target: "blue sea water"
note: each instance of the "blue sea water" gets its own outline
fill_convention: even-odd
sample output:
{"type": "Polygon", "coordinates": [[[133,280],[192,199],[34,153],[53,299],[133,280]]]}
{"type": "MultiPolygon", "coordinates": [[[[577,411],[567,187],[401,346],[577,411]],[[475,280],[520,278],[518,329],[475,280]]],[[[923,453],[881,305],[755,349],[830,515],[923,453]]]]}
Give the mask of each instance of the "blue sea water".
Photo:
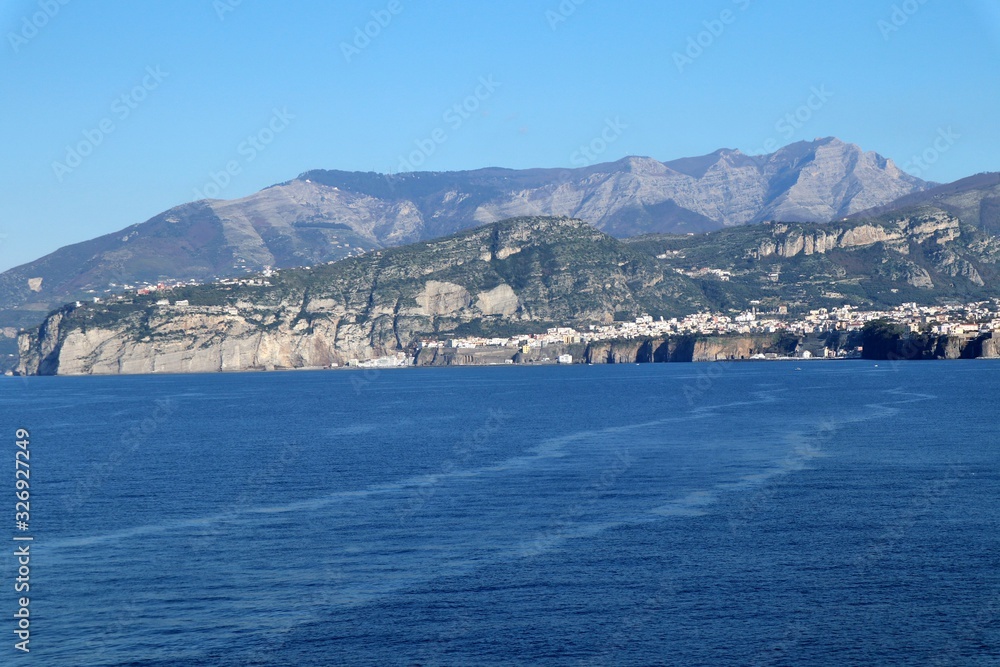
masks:
{"type": "MultiPolygon", "coordinates": [[[[838,362],[428,369],[94,378],[9,378],[0,383],[0,406],[11,461],[17,427],[31,432],[31,654],[14,651],[13,547],[3,561],[0,663],[43,665],[1000,665],[1000,364],[991,361],[882,363],[838,362]]],[[[0,477],[0,495],[7,496],[13,537],[13,464],[0,477]]]]}

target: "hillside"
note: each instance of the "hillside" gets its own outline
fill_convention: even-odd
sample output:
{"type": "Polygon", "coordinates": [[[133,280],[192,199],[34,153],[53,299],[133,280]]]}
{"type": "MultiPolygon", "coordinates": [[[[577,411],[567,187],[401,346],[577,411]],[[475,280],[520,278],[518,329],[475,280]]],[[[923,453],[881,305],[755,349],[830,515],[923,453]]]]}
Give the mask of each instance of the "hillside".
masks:
{"type": "Polygon", "coordinates": [[[1000,173],[993,172],[974,175],[954,182],[907,195],[888,204],[854,214],[849,217],[857,219],[882,215],[894,211],[930,206],[940,209],[958,218],[964,223],[975,226],[994,235],[1000,235],[1000,173]]]}
{"type": "Polygon", "coordinates": [[[21,372],[69,374],[208,371],[271,368],[321,367],[411,350],[420,336],[446,332],[506,335],[535,332],[556,324],[580,327],[643,314],[668,317],[710,309],[739,311],[752,306],[803,309],[823,304],[885,305],[913,301],[996,297],[1000,242],[940,211],[928,209],[914,215],[832,225],[775,223],[693,236],[650,236],[624,241],[602,233],[582,221],[566,218],[520,218],[494,223],[437,240],[372,253],[309,269],[288,270],[241,285],[206,285],[104,304],[69,305],[56,311],[37,329],[20,336],[21,372]]]}
{"type": "Polygon", "coordinates": [[[723,307],[743,308],[753,299],[763,307],[788,306],[791,310],[835,306],[846,304],[874,308],[908,302],[968,301],[998,296],[1000,281],[1000,240],[939,209],[927,207],[869,219],[826,224],[802,223],[775,223],[729,229],[705,235],[683,236],[669,235],[638,237],[627,242],[639,251],[659,257],[664,264],[693,278],[708,299],[723,307]]]}
{"type": "Polygon", "coordinates": [[[48,318],[37,335],[21,338],[22,370],[29,372],[94,373],[218,370],[276,367],[323,366],[382,355],[409,346],[420,333],[459,330],[463,327],[489,332],[514,328],[531,331],[559,322],[611,321],[617,314],[631,316],[652,309],[671,314],[707,306],[692,283],[680,275],[662,273],[655,261],[578,220],[551,218],[523,218],[493,224],[433,242],[382,251],[309,270],[289,270],[268,278],[263,286],[205,286],[173,291],[171,300],[187,300],[190,306],[158,306],[152,296],[123,303],[66,307],[48,318]]]}

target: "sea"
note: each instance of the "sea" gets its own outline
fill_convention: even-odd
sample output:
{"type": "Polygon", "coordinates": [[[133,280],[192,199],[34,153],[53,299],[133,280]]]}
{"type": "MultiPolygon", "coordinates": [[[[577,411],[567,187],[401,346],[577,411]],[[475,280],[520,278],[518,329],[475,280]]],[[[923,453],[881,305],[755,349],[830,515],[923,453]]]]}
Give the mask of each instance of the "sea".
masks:
{"type": "Polygon", "coordinates": [[[5,550],[0,588],[0,665],[104,666],[295,665],[1000,665],[1000,366],[997,361],[883,362],[857,361],[444,368],[152,376],[3,378],[0,384],[5,466],[0,474],[5,550]],[[16,429],[29,432],[30,525],[15,525],[16,429]],[[16,648],[21,597],[29,597],[29,653],[16,648]],[[15,592],[20,566],[14,552],[29,543],[29,592],[15,592]]]}

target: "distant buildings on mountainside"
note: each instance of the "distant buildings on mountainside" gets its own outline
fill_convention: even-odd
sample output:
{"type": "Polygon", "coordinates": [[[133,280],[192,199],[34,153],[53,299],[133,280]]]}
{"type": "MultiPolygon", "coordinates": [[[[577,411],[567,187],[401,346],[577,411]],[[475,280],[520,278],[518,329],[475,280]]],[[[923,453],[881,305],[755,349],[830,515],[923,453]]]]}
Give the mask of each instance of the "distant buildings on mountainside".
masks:
{"type": "Polygon", "coordinates": [[[914,332],[924,331],[941,335],[975,335],[990,331],[1000,331],[1000,300],[941,306],[923,306],[911,302],[888,310],[862,311],[849,306],[832,309],[817,309],[797,318],[780,311],[761,313],[754,307],[735,316],[710,312],[694,313],[683,318],[657,319],[645,314],[631,321],[616,322],[606,325],[590,325],[584,332],[568,327],[552,327],[544,333],[514,335],[509,337],[453,336],[423,338],[420,342],[420,348],[445,348],[516,347],[525,351],[554,344],[591,343],[600,341],[689,335],[764,334],[785,332],[801,336],[843,331],[858,331],[871,321],[884,320],[905,326],[914,332]]]}

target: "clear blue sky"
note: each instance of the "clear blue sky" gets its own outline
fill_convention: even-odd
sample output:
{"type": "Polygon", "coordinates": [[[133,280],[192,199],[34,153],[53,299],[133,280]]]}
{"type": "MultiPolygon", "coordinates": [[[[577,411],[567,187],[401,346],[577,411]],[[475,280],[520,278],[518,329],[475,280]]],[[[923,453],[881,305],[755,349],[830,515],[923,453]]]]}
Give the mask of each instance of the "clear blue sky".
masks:
{"type": "Polygon", "coordinates": [[[1000,44],[1000,13],[994,0],[845,0],[824,3],[773,0],[637,1],[624,0],[382,1],[149,0],[144,2],[64,0],[8,0],[0,6],[0,89],[3,94],[0,270],[34,259],[60,246],[111,232],[189,200],[232,161],[238,169],[218,196],[236,198],[313,168],[391,171],[422,144],[435,147],[420,168],[446,170],[484,167],[572,166],[586,160],[611,161],[630,154],[666,160],[728,147],[756,153],[768,145],[832,135],[895,159],[901,166],[931,147],[942,129],[955,135],[920,175],[943,183],[975,172],[1000,169],[1000,90],[996,76],[1000,44]],[[345,55],[344,48],[373,17],[391,18],[365,46],[345,55]],[[576,152],[617,120],[623,127],[606,135],[614,139],[599,156],[583,158],[576,152]],[[458,115],[447,110],[478,92],[474,113],[458,115]],[[76,163],[66,150],[83,142],[89,154],[76,163]],[[705,46],[683,54],[698,35],[705,46]],[[782,118],[799,110],[799,120],[779,124],[782,118]],[[274,109],[293,115],[292,119],[273,118],[274,109]],[[696,56],[678,67],[677,54],[696,56]],[[815,87],[829,99],[810,98],[815,87]],[[483,88],[481,76],[499,85],[483,88]],[[258,147],[243,142],[258,135],[258,147]]]}

